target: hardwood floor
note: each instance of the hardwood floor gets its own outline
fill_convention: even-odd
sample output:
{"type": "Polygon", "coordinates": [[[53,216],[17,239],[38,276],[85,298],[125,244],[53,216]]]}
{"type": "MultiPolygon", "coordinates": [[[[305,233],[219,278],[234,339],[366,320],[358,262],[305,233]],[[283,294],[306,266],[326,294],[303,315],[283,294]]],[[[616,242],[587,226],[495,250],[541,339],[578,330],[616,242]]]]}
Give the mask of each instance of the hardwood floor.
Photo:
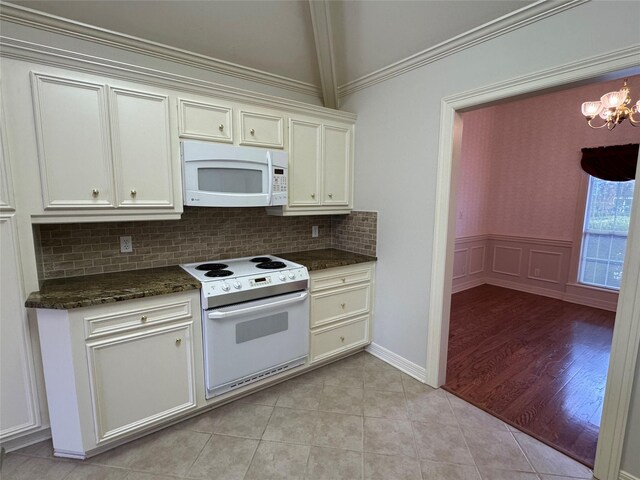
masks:
{"type": "Polygon", "coordinates": [[[489,412],[592,468],[595,456],[611,344],[615,313],[540,296],[488,285],[484,285],[452,295],[446,390],[489,412]]]}

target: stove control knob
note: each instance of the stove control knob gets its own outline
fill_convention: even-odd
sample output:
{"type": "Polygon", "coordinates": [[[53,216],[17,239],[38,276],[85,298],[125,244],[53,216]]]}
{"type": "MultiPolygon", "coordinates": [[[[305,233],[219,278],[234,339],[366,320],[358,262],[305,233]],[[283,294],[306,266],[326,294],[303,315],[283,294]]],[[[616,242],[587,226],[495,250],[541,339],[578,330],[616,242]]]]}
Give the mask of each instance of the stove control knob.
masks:
{"type": "Polygon", "coordinates": [[[222,285],[222,290],[226,292],[230,290],[230,286],[225,281],[222,285]]]}
{"type": "Polygon", "coordinates": [[[233,285],[235,289],[241,289],[242,286],[240,282],[239,281],[235,281],[233,285]]]}
{"type": "Polygon", "coordinates": [[[286,279],[285,275],[282,272],[279,276],[279,278],[281,281],[285,281],[286,279]]]}
{"type": "Polygon", "coordinates": [[[291,272],[288,273],[288,277],[291,279],[294,279],[295,277],[295,273],[291,271],[291,272]]]}

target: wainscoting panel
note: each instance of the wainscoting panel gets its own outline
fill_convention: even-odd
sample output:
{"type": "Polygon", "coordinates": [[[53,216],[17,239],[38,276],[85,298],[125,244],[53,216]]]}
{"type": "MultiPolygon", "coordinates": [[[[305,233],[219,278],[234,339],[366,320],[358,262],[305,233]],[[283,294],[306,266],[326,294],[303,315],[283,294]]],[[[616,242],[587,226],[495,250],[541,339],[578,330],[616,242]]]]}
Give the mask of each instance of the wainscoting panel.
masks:
{"type": "Polygon", "coordinates": [[[514,276],[520,276],[522,254],[523,250],[522,248],[500,245],[493,245],[493,252],[492,273],[514,276]]]}
{"type": "Polygon", "coordinates": [[[563,261],[563,253],[548,251],[530,249],[529,253],[528,272],[527,279],[538,280],[557,284],[560,283],[561,273],[563,261]]]}
{"type": "Polygon", "coordinates": [[[485,283],[603,309],[615,311],[618,297],[617,292],[577,284],[574,279],[569,278],[570,263],[574,244],[569,241],[550,239],[501,235],[479,235],[456,239],[454,254],[454,264],[452,292],[456,293],[485,283]]]}
{"type": "Polygon", "coordinates": [[[453,274],[453,280],[465,277],[467,272],[468,248],[456,250],[454,251],[453,274]]]}
{"type": "Polygon", "coordinates": [[[483,244],[479,246],[475,246],[470,248],[469,268],[469,275],[473,275],[484,272],[485,264],[485,256],[486,248],[483,244]]]}

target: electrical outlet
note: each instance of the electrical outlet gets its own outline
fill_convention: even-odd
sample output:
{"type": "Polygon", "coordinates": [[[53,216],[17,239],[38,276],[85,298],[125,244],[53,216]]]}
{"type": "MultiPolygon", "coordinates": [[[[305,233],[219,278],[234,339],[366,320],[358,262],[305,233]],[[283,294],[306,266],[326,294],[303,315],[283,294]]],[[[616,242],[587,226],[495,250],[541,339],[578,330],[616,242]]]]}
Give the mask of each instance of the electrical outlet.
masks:
{"type": "Polygon", "coordinates": [[[121,253],[131,253],[133,250],[132,241],[132,237],[130,236],[121,236],[120,239],[120,249],[121,253]]]}
{"type": "Polygon", "coordinates": [[[534,269],[534,277],[540,277],[540,270],[541,269],[538,268],[534,269]]]}
{"type": "Polygon", "coordinates": [[[312,225],[312,238],[315,238],[319,236],[319,227],[314,225],[313,227],[312,225]]]}

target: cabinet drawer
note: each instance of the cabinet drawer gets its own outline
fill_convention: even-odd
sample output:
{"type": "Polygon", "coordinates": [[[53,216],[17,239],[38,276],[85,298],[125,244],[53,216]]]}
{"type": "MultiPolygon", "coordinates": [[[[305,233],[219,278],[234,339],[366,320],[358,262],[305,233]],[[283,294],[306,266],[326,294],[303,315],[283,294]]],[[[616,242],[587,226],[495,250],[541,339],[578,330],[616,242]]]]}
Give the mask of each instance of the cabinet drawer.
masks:
{"type": "Polygon", "coordinates": [[[159,304],[107,314],[85,318],[85,332],[87,338],[92,338],[99,337],[119,332],[131,330],[153,325],[184,319],[190,319],[191,315],[191,300],[184,300],[182,301],[159,304]]]}
{"type": "Polygon", "coordinates": [[[364,345],[369,343],[369,315],[311,331],[310,348],[311,363],[319,361],[355,347],[364,345]]]}
{"type": "Polygon", "coordinates": [[[371,267],[367,266],[367,267],[358,269],[350,266],[347,271],[338,272],[327,275],[320,273],[322,274],[311,275],[311,291],[314,292],[330,288],[362,282],[369,282],[371,279],[371,267]]]}
{"type": "Polygon", "coordinates": [[[196,139],[229,143],[233,142],[232,121],[232,108],[228,107],[179,99],[179,135],[184,138],[196,139]]]}
{"type": "Polygon", "coordinates": [[[312,328],[318,326],[346,318],[353,315],[368,313],[370,306],[370,288],[369,284],[365,284],[352,287],[338,289],[317,294],[312,294],[311,299],[311,307],[310,320],[312,328]]]}
{"type": "Polygon", "coordinates": [[[241,136],[240,145],[248,145],[279,148],[284,148],[283,124],[284,120],[282,117],[261,113],[257,113],[245,111],[240,111],[241,136]]]}

